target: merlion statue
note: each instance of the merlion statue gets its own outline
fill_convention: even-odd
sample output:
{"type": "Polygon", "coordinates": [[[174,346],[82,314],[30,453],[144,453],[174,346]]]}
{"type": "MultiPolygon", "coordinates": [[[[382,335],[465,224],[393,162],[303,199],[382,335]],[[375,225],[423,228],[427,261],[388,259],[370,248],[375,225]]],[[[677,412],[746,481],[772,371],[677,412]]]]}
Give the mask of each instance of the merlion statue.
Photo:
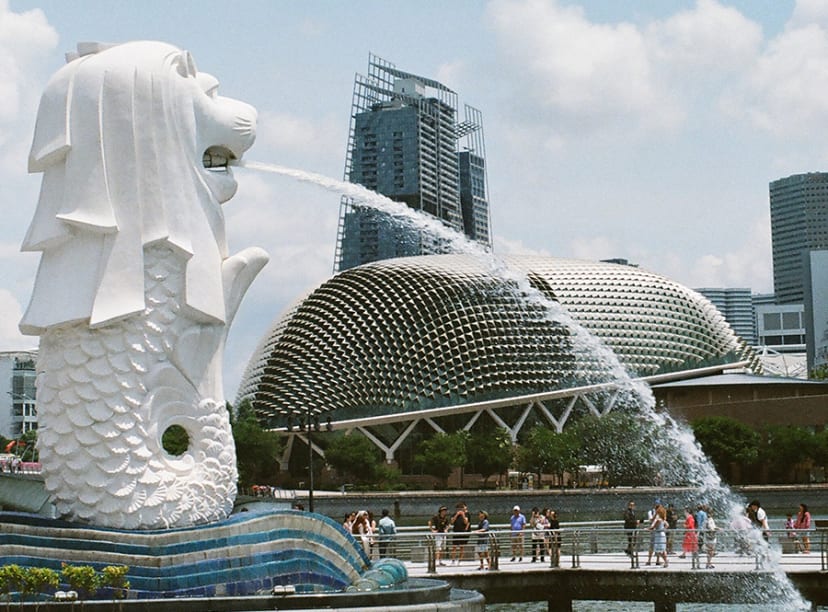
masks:
{"type": "Polygon", "coordinates": [[[41,336],[37,367],[38,445],[46,487],[62,517],[108,527],[138,529],[177,527],[220,520],[231,512],[236,493],[236,456],[220,377],[226,333],[247,288],[269,258],[263,250],[254,247],[228,257],[221,204],[233,197],[237,187],[228,165],[251,146],[255,137],[256,110],[247,104],[218,96],[216,78],[197,71],[190,53],[159,42],[135,42],[118,45],[82,44],[48,83],[40,103],[28,171],[44,173],[36,213],[24,241],[22,250],[42,252],[31,301],[19,327],[24,334],[41,336]],[[162,444],[163,433],[176,424],[186,432],[189,446],[181,455],[170,454],[162,444]]]}

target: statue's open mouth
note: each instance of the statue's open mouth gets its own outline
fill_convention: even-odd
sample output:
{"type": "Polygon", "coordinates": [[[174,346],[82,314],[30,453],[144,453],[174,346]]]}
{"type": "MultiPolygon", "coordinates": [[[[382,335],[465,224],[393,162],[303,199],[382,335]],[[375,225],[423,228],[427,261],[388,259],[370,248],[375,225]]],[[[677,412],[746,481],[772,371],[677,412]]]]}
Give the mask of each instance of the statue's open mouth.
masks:
{"type": "Polygon", "coordinates": [[[230,164],[237,158],[230,149],[222,146],[211,146],[203,153],[203,167],[213,172],[227,172],[229,163],[230,164]]]}

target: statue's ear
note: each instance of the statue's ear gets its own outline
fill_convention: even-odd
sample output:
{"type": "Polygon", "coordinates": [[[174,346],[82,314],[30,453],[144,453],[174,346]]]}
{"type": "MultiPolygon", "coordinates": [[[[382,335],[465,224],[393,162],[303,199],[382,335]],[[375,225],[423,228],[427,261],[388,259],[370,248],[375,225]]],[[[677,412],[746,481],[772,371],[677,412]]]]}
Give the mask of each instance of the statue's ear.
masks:
{"type": "Polygon", "coordinates": [[[74,77],[80,60],[76,60],[60,69],[50,80],[41,98],[37,116],[33,142],[28,161],[28,169],[30,173],[43,172],[46,168],[62,159],[71,146],[70,119],[71,94],[74,77]]]}

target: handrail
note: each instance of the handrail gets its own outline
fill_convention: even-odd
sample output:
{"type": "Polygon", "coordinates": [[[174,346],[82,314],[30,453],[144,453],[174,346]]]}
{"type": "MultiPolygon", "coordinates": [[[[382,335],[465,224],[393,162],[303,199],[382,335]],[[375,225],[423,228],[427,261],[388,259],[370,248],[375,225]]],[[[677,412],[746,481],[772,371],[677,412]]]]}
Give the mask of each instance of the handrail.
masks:
{"type": "MultiPolygon", "coordinates": [[[[670,529],[672,550],[668,557],[669,563],[688,569],[698,570],[708,565],[742,567],[752,570],[764,568],[770,555],[774,555],[796,570],[826,571],[828,567],[828,529],[819,528],[808,533],[811,554],[805,554],[802,542],[804,533],[795,534],[783,529],[768,532],[768,544],[760,531],[752,528],[740,530],[720,529],[716,531],[715,547],[709,558],[706,544],[698,545],[692,536],[685,545],[684,536],[696,530],[670,529]]],[[[658,561],[656,555],[650,555],[651,532],[646,529],[627,530],[622,527],[571,528],[563,527],[559,530],[545,530],[541,557],[549,556],[549,564],[543,563],[537,567],[561,568],[561,553],[568,556],[567,566],[574,568],[626,564],[625,550],[630,546],[629,568],[635,570],[658,561]],[[641,561],[641,555],[645,555],[646,564],[641,561]]],[[[384,554],[415,564],[422,563],[429,574],[445,571],[444,566],[477,564],[475,547],[479,540],[476,534],[469,533],[457,534],[450,532],[438,539],[429,530],[401,531],[384,541],[384,554]]],[[[522,551],[525,563],[532,562],[533,545],[532,530],[524,530],[522,539],[514,539],[514,533],[508,529],[492,529],[488,533],[490,567],[494,570],[503,568],[501,561],[510,561],[514,543],[519,557],[522,551]]],[[[373,559],[379,558],[379,546],[371,546],[371,554],[373,559]]]]}

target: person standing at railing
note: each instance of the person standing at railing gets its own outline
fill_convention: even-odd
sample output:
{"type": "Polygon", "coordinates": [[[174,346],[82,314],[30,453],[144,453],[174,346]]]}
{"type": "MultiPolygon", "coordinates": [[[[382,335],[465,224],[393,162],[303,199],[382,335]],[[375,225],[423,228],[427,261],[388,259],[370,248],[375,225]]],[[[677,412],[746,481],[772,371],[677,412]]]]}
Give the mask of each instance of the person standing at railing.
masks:
{"type": "Polygon", "coordinates": [[[667,534],[667,555],[673,555],[673,546],[674,534],[677,528],[678,520],[678,514],[673,504],[669,503],[666,508],[667,534]]]}
{"type": "Polygon", "coordinates": [[[518,556],[518,561],[522,562],[522,558],[524,553],[524,532],[527,522],[524,514],[522,514],[519,506],[515,505],[510,519],[511,539],[511,551],[512,555],[511,560],[513,563],[518,556]]]}
{"type": "Polygon", "coordinates": [[[351,528],[351,533],[361,544],[366,555],[370,560],[371,556],[371,546],[370,546],[372,535],[371,526],[369,522],[368,512],[364,510],[361,510],[357,512],[355,520],[351,528]]]}
{"type": "Polygon", "coordinates": [[[491,561],[489,555],[489,524],[487,511],[482,510],[478,510],[478,521],[477,529],[473,532],[478,534],[475,549],[479,562],[478,570],[484,570],[484,561],[487,569],[491,569],[491,561]]]}
{"type": "Polygon", "coordinates": [[[544,562],[544,553],[546,536],[546,532],[548,525],[545,509],[542,513],[538,507],[533,507],[530,522],[530,526],[532,530],[531,536],[532,546],[532,557],[531,562],[534,563],[540,558],[540,562],[544,562]]]}
{"type": "Polygon", "coordinates": [[[456,503],[456,510],[451,520],[452,535],[451,564],[459,564],[463,561],[464,551],[469,539],[470,521],[468,516],[466,504],[463,502],[456,503]]]}
{"type": "Polygon", "coordinates": [[[552,567],[559,567],[560,563],[560,554],[561,542],[560,523],[558,519],[556,511],[550,509],[548,510],[544,509],[547,519],[547,528],[548,532],[547,545],[552,567]]]}
{"type": "MultiPolygon", "coordinates": [[[[656,558],[656,565],[660,565],[660,560],[663,560],[663,567],[668,568],[668,561],[666,551],[666,532],[668,528],[666,518],[666,509],[659,504],[655,510],[655,515],[649,527],[652,533],[652,549],[656,558]]],[[[650,565],[649,559],[646,564],[650,565]]]]}
{"type": "Polygon", "coordinates": [[[766,511],[761,506],[759,500],[752,500],[748,508],[748,515],[754,525],[762,531],[762,535],[765,540],[768,541],[770,536],[770,529],[768,523],[766,511]]]}
{"type": "Polygon", "coordinates": [[[747,510],[745,513],[735,516],[730,525],[734,537],[735,549],[736,554],[740,556],[751,555],[752,547],[749,534],[752,526],[747,510]]]}
{"type": "Polygon", "coordinates": [[[811,515],[806,504],[801,503],[796,517],[793,523],[794,528],[796,529],[796,536],[798,537],[797,546],[798,551],[806,554],[810,554],[810,543],[811,515]]]}
{"type": "Polygon", "coordinates": [[[388,509],[382,509],[381,514],[381,518],[378,523],[379,553],[379,558],[385,558],[389,553],[393,555],[392,541],[397,532],[394,520],[390,517],[388,509]]]}
{"type": "Polygon", "coordinates": [[[705,523],[708,515],[703,504],[698,504],[694,518],[697,531],[698,546],[700,551],[704,548],[705,527],[705,523]]]}
{"type": "Polygon", "coordinates": [[[428,526],[434,537],[435,543],[435,559],[437,564],[442,566],[446,565],[442,561],[442,554],[446,547],[446,534],[450,525],[450,521],[447,515],[447,506],[440,506],[437,513],[429,521],[428,526]]]}
{"type": "Polygon", "coordinates": [[[714,568],[712,561],[716,553],[717,539],[716,533],[717,531],[717,527],[715,521],[709,513],[705,521],[704,534],[704,544],[707,556],[707,562],[705,567],[709,570],[714,568]]]}
{"type": "MultiPolygon", "coordinates": [[[[646,565],[650,565],[655,551],[656,537],[656,530],[653,529],[653,525],[658,515],[658,509],[662,508],[660,500],[657,498],[647,514],[647,523],[650,534],[648,550],[648,556],[646,565]]],[[[659,555],[656,553],[656,565],[660,565],[659,555]]],[[[665,537],[665,547],[666,545],[666,535],[665,537]]]]}
{"type": "Polygon", "coordinates": [[[684,528],[685,532],[682,544],[682,553],[678,558],[685,559],[688,553],[692,556],[698,549],[698,538],[695,521],[691,508],[687,507],[685,510],[685,515],[684,528]]]}
{"type": "Polygon", "coordinates": [[[629,556],[632,556],[635,548],[635,543],[636,531],[639,525],[639,520],[636,516],[635,511],[635,502],[629,501],[623,515],[624,527],[627,537],[627,547],[624,552],[629,556]]]}

